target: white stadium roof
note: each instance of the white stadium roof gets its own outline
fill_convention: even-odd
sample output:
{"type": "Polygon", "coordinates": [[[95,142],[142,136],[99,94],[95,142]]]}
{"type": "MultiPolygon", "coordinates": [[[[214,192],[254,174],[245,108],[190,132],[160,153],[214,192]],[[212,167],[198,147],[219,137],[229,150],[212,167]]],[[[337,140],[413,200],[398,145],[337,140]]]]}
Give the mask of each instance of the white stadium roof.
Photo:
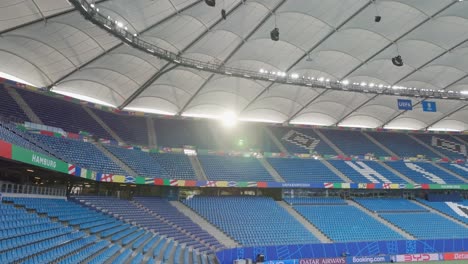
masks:
{"type": "MultiPolygon", "coordinates": [[[[245,0],[217,0],[214,8],[200,0],[103,0],[95,3],[100,13],[115,19],[122,28],[155,45],[184,57],[254,71],[280,72],[332,81],[347,81],[370,87],[381,85],[390,87],[399,86],[422,89],[468,92],[468,1],[448,0],[245,0]],[[276,24],[280,32],[280,41],[272,41],[269,34],[276,24]],[[405,64],[400,68],[393,65],[391,58],[400,54],[405,64]],[[226,21],[221,18],[222,8],[228,12],[226,21]],[[383,19],[378,23],[374,21],[376,15],[383,19]]],[[[48,87],[57,92],[94,99],[116,107],[127,109],[174,115],[215,117],[231,111],[241,120],[332,126],[376,127],[464,131],[468,130],[468,100],[446,100],[436,97],[437,112],[424,112],[421,106],[422,97],[412,97],[413,111],[398,110],[397,99],[410,99],[394,95],[348,91],[229,76],[191,68],[158,58],[124,43],[118,38],[89,21],[66,0],[1,0],[0,5],[0,72],[14,76],[39,87],[48,87]]]]}

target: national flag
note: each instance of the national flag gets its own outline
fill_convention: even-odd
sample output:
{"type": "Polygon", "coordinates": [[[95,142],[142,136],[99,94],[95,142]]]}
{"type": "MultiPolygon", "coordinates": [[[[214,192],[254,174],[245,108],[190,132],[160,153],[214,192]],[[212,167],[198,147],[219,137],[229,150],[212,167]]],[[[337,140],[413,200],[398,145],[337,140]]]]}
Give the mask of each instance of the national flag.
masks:
{"type": "Polygon", "coordinates": [[[125,176],[125,183],[135,183],[136,181],[135,177],[131,176],[125,176]]]}
{"type": "Polygon", "coordinates": [[[120,175],[113,175],[112,178],[112,182],[123,183],[125,182],[126,176],[120,175]]]}
{"type": "Polygon", "coordinates": [[[178,180],[171,179],[170,182],[170,186],[179,186],[178,181],[178,180]]]}
{"type": "Polygon", "coordinates": [[[375,189],[375,184],[373,183],[368,183],[366,187],[368,189],[375,189]]]}
{"type": "Polygon", "coordinates": [[[267,188],[268,186],[267,182],[257,182],[257,187],[260,188],[267,188]]]}
{"type": "Polygon", "coordinates": [[[257,182],[247,182],[247,187],[257,187],[257,182]]]}
{"type": "Polygon", "coordinates": [[[228,182],[226,181],[217,181],[216,184],[217,187],[227,187],[228,186],[228,182]]]}
{"type": "Polygon", "coordinates": [[[197,182],[193,180],[186,180],[185,182],[185,186],[188,187],[192,187],[197,186],[197,182]]]}
{"type": "Polygon", "coordinates": [[[227,185],[229,187],[237,187],[237,182],[233,181],[229,181],[227,185]]]}
{"type": "Polygon", "coordinates": [[[359,189],[367,189],[367,184],[365,183],[359,183],[358,186],[359,189]]]}
{"type": "Polygon", "coordinates": [[[185,180],[178,180],[178,186],[187,186],[185,184],[185,180]]]}
{"type": "Polygon", "coordinates": [[[159,186],[164,185],[164,183],[163,179],[159,178],[155,178],[154,181],[154,185],[158,185],[159,186]]]}
{"type": "Polygon", "coordinates": [[[107,139],[99,139],[99,143],[100,142],[104,144],[110,144],[111,142],[111,140],[107,139]]]}
{"type": "Polygon", "coordinates": [[[383,189],[390,189],[390,184],[388,183],[384,183],[383,185],[383,189]]]}
{"type": "Polygon", "coordinates": [[[430,189],[430,185],[428,184],[421,184],[421,188],[424,189],[430,189]]]}
{"type": "Polygon", "coordinates": [[[76,166],[72,164],[68,164],[68,174],[72,175],[76,175],[76,166]]]}
{"type": "Polygon", "coordinates": [[[207,181],[205,185],[205,187],[215,187],[216,185],[216,181],[207,181]]]}
{"type": "Polygon", "coordinates": [[[415,189],[421,189],[421,184],[414,184],[413,187],[415,189]]]}
{"type": "Polygon", "coordinates": [[[344,189],[350,189],[351,185],[350,183],[341,183],[341,188],[344,189]]]}
{"type": "Polygon", "coordinates": [[[390,189],[399,189],[399,184],[390,184],[390,189]]]}
{"type": "Polygon", "coordinates": [[[399,184],[399,189],[406,189],[406,184],[399,184]]]}
{"type": "Polygon", "coordinates": [[[112,179],[113,175],[111,174],[102,174],[100,180],[102,182],[112,182],[112,179]]]}
{"type": "Polygon", "coordinates": [[[334,184],[332,183],[324,183],[324,188],[330,189],[328,188],[334,188],[334,184]]]}

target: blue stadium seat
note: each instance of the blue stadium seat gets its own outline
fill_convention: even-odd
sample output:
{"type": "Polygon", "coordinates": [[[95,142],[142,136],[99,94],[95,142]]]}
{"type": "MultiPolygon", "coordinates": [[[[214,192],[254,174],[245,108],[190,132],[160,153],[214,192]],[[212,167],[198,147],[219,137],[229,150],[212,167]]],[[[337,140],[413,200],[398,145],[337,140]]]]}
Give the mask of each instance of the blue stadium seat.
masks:
{"type": "Polygon", "coordinates": [[[459,184],[463,183],[461,180],[436,167],[430,163],[426,162],[412,162],[394,161],[392,162],[386,162],[386,164],[403,174],[417,183],[440,184],[459,184]]]}
{"type": "Polygon", "coordinates": [[[331,164],[354,182],[357,183],[407,183],[405,181],[388,170],[377,162],[373,161],[354,161],[332,160],[328,160],[331,164]]]}
{"type": "Polygon", "coordinates": [[[321,132],[330,140],[341,150],[348,155],[363,155],[373,153],[376,157],[385,156],[390,156],[385,151],[369,139],[359,131],[354,131],[346,130],[348,131],[334,130],[328,130],[322,129],[321,132]]]}
{"type": "Polygon", "coordinates": [[[427,158],[439,158],[439,156],[410,137],[406,134],[402,133],[394,133],[372,132],[366,132],[380,143],[402,158],[409,157],[415,157],[419,155],[423,155],[427,158]]]}
{"type": "Polygon", "coordinates": [[[309,153],[316,152],[322,155],[338,155],[329,145],[322,141],[320,137],[311,129],[306,129],[293,127],[289,128],[283,127],[270,127],[273,133],[281,142],[287,149],[291,153],[309,153]],[[303,147],[303,146],[296,144],[288,140],[285,136],[291,131],[295,131],[301,133],[309,138],[319,140],[317,145],[311,150],[303,147]]]}
{"type": "Polygon", "coordinates": [[[214,156],[216,155],[198,155],[198,158],[209,180],[245,181],[274,181],[272,177],[256,158],[244,157],[214,156]]]}
{"type": "Polygon", "coordinates": [[[321,162],[322,161],[311,159],[299,159],[277,158],[267,158],[268,161],[272,166],[281,176],[286,182],[307,183],[341,182],[344,181],[339,177],[321,162]]]}

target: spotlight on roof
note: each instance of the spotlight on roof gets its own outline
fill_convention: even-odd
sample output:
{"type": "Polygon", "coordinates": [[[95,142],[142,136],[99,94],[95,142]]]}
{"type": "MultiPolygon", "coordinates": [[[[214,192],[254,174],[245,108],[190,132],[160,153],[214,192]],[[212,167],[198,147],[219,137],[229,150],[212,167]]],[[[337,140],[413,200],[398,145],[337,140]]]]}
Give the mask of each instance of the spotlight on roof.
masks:
{"type": "Polygon", "coordinates": [[[379,22],[381,21],[381,16],[375,16],[374,21],[378,23],[379,22]]]}
{"type": "Polygon", "coordinates": [[[224,9],[221,10],[221,15],[224,20],[226,20],[227,14],[226,15],[226,10],[224,9]]]}
{"type": "Polygon", "coordinates": [[[216,5],[216,0],[205,0],[205,2],[208,6],[213,7],[216,5]]]}
{"type": "Polygon", "coordinates": [[[226,127],[234,127],[237,123],[237,117],[235,113],[231,111],[230,111],[223,113],[223,115],[221,117],[222,124],[226,127]]]}
{"type": "Polygon", "coordinates": [[[271,40],[276,41],[280,40],[279,39],[279,28],[275,27],[270,33],[271,40]]]}
{"type": "Polygon", "coordinates": [[[397,66],[398,67],[404,66],[403,65],[403,61],[400,55],[397,56],[392,58],[392,61],[393,65],[397,66]]]}

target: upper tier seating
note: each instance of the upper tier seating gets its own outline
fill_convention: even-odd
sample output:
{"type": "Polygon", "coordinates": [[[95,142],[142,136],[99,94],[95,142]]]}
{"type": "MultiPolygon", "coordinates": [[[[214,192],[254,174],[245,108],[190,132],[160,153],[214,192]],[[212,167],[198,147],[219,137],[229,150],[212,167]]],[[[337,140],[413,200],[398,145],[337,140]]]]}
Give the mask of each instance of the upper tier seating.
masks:
{"type": "Polygon", "coordinates": [[[417,183],[442,184],[459,184],[463,182],[459,179],[436,167],[430,163],[424,162],[411,162],[395,161],[393,162],[386,162],[386,164],[398,171],[412,180],[417,183]]]}
{"type": "Polygon", "coordinates": [[[5,118],[9,118],[14,117],[12,118],[17,119],[23,121],[29,121],[29,119],[23,111],[16,102],[9,94],[2,84],[0,84],[0,116],[2,116],[5,118]]]}
{"type": "Polygon", "coordinates": [[[150,156],[156,160],[160,165],[168,173],[170,178],[177,179],[185,179],[187,180],[196,179],[196,175],[190,162],[189,157],[183,154],[163,153],[150,153],[150,156]]]}
{"type": "Polygon", "coordinates": [[[328,160],[331,164],[354,182],[357,183],[366,183],[370,182],[375,183],[406,183],[405,181],[388,170],[377,162],[373,161],[354,161],[332,160],[328,160]]]}
{"type": "Polygon", "coordinates": [[[173,206],[169,203],[170,202],[166,199],[155,197],[135,197],[134,201],[148,209],[152,212],[160,216],[174,224],[178,227],[182,229],[195,236],[195,239],[191,239],[194,241],[188,242],[193,244],[192,246],[200,251],[201,251],[200,246],[205,249],[207,245],[213,248],[218,249],[225,248],[217,239],[212,236],[189,218],[183,214],[173,206]]]}
{"type": "Polygon", "coordinates": [[[266,197],[202,197],[196,196],[189,200],[183,202],[194,210],[208,221],[222,230],[231,237],[244,246],[257,245],[287,245],[313,243],[319,243],[319,241],[283,208],[276,203],[273,199],[266,197]]]}
{"type": "Polygon", "coordinates": [[[433,148],[445,156],[451,159],[463,159],[464,155],[449,150],[440,146],[434,146],[432,143],[433,138],[437,138],[441,139],[457,144],[463,144],[449,135],[439,134],[413,134],[413,136],[414,136],[433,148]]]}
{"type": "Polygon", "coordinates": [[[426,205],[443,213],[459,220],[463,222],[468,224],[468,200],[464,200],[461,202],[433,202],[421,199],[418,199],[418,201],[426,205]]]}
{"type": "Polygon", "coordinates": [[[277,138],[286,148],[290,153],[312,153],[316,152],[322,155],[338,155],[329,145],[322,141],[320,137],[311,129],[305,129],[293,127],[271,127],[270,129],[277,138]],[[302,134],[301,139],[308,139],[309,144],[313,139],[317,140],[318,144],[314,146],[311,144],[309,149],[305,148],[303,144],[295,143],[291,142],[291,137],[285,138],[292,131],[302,134]],[[304,136],[307,138],[302,138],[304,136]]]}
{"type": "Polygon", "coordinates": [[[36,139],[46,145],[60,155],[66,161],[87,169],[89,169],[98,172],[122,175],[126,175],[127,173],[110,159],[106,156],[97,148],[93,144],[86,142],[75,140],[67,139],[36,134],[30,134],[36,139]]]}
{"type": "Polygon", "coordinates": [[[272,166],[281,176],[286,182],[307,183],[341,182],[344,181],[321,162],[322,161],[311,159],[299,159],[277,158],[267,158],[267,160],[272,166]]]}
{"type": "Polygon", "coordinates": [[[386,213],[379,215],[383,218],[416,237],[416,238],[421,239],[464,238],[468,237],[468,228],[464,227],[441,216],[430,212],[420,212],[418,213],[386,213]]]}
{"type": "Polygon", "coordinates": [[[148,146],[148,137],[146,121],[144,117],[120,115],[105,111],[95,109],[91,109],[101,120],[105,122],[107,126],[113,130],[119,137],[127,143],[148,146]]]}
{"type": "Polygon", "coordinates": [[[427,212],[426,209],[414,203],[413,203],[406,199],[400,198],[384,198],[380,199],[370,198],[355,198],[354,200],[361,205],[366,208],[372,211],[380,213],[385,212],[427,212]]]}
{"type": "Polygon", "coordinates": [[[406,134],[402,133],[393,133],[371,132],[366,132],[380,143],[402,158],[407,157],[415,157],[418,155],[423,155],[427,158],[439,158],[439,156],[431,151],[431,150],[420,144],[406,134]]]}
{"type": "Polygon", "coordinates": [[[390,156],[386,152],[360,132],[358,131],[351,131],[329,130],[320,130],[322,133],[347,155],[364,155],[369,153],[373,153],[376,157],[383,156],[390,156]]]}
{"type": "Polygon", "coordinates": [[[463,164],[447,163],[438,163],[438,165],[442,166],[459,175],[463,177],[468,180],[468,163],[463,164]]]}
{"type": "Polygon", "coordinates": [[[210,130],[206,120],[183,120],[161,119],[154,119],[155,128],[157,135],[158,145],[168,147],[183,147],[184,145],[195,146],[201,149],[219,149],[214,139],[216,135],[210,130]]]}
{"type": "Polygon", "coordinates": [[[291,205],[347,205],[346,201],[338,197],[296,197],[294,198],[284,198],[284,201],[291,205]]]}
{"type": "Polygon", "coordinates": [[[48,153],[50,150],[44,148],[38,144],[39,143],[29,141],[24,135],[24,133],[14,128],[14,126],[9,124],[0,122],[0,140],[2,140],[21,147],[46,155],[52,155],[48,153]]]}
{"type": "Polygon", "coordinates": [[[388,227],[355,207],[348,205],[293,205],[294,209],[303,216],[315,226],[321,230],[324,234],[334,241],[344,242],[349,241],[361,241],[384,240],[399,240],[404,239],[401,235],[392,230],[388,227]]]}
{"type": "Polygon", "coordinates": [[[33,92],[17,89],[18,92],[28,104],[34,112],[41,120],[46,125],[61,128],[65,131],[69,132],[78,133],[81,131],[85,131],[102,138],[111,139],[111,137],[103,127],[99,124],[83,109],[81,105],[73,103],[60,99],[33,92]]]}
{"type": "Polygon", "coordinates": [[[197,155],[208,179],[211,180],[243,181],[274,181],[271,176],[256,158],[238,157],[233,157],[209,155],[197,155]]]}
{"type": "Polygon", "coordinates": [[[107,213],[121,217],[126,221],[130,222],[134,222],[144,227],[155,231],[162,235],[172,238],[180,243],[194,248],[201,252],[207,252],[212,250],[208,246],[212,246],[220,247],[219,241],[208,235],[211,243],[202,243],[200,237],[194,239],[191,235],[197,236],[199,231],[201,237],[206,238],[207,233],[202,230],[188,218],[181,220],[180,213],[167,202],[162,202],[162,199],[152,198],[147,199],[143,198],[138,199],[138,201],[144,200],[144,204],[154,209],[152,203],[154,202],[156,206],[161,206],[163,210],[167,210],[167,214],[162,215],[152,210],[150,214],[146,209],[141,207],[142,203],[136,204],[127,200],[123,200],[111,197],[82,196],[77,198],[80,202],[85,203],[107,213]],[[172,221],[176,219],[176,223],[172,221]],[[177,225],[182,223],[182,225],[177,225]]]}
{"type": "Polygon", "coordinates": [[[168,172],[155,160],[147,153],[140,150],[126,149],[119,147],[108,145],[102,145],[109,151],[118,158],[126,164],[140,176],[160,178],[170,178],[168,172]]]}

